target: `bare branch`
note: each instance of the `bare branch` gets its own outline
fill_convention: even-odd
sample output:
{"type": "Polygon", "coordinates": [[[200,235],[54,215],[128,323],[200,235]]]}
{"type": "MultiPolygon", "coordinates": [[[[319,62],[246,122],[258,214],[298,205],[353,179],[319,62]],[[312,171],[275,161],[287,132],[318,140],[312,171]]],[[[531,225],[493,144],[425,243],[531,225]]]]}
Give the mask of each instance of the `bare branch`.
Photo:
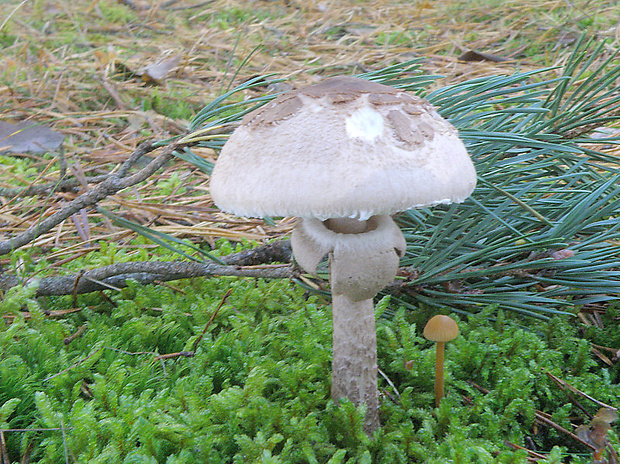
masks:
{"type": "Polygon", "coordinates": [[[288,241],[278,241],[255,249],[234,254],[224,258],[224,261],[232,264],[222,265],[209,262],[203,263],[184,261],[174,261],[162,262],[152,261],[119,263],[79,273],[77,275],[46,277],[26,282],[14,275],[0,273],[0,290],[6,291],[11,288],[36,282],[38,286],[36,296],[43,296],[81,294],[110,289],[119,289],[127,286],[129,280],[144,284],[149,284],[196,277],[231,276],[273,279],[291,278],[295,272],[290,264],[273,265],[265,264],[277,261],[290,262],[290,245],[288,241]]]}
{"type": "Polygon", "coordinates": [[[174,156],[173,152],[179,147],[174,144],[167,146],[161,154],[154,159],[145,167],[131,176],[126,176],[131,164],[145,154],[154,149],[150,141],[140,145],[130,158],[121,167],[118,172],[114,173],[90,191],[81,195],[51,215],[14,237],[4,241],[0,242],[0,255],[5,255],[32,241],[42,234],[50,230],[72,215],[84,208],[94,205],[103,199],[133,185],[145,180],[167,163],[174,156]]]}
{"type": "MultiPolygon", "coordinates": [[[[38,286],[36,296],[43,296],[81,294],[110,289],[119,289],[127,286],[128,281],[134,281],[144,284],[199,277],[224,276],[232,276],[274,279],[289,278],[293,276],[293,269],[291,265],[263,266],[258,267],[246,266],[224,266],[213,263],[201,263],[180,261],[160,262],[146,261],[148,262],[131,262],[114,264],[85,272],[78,277],[68,276],[48,277],[34,280],[38,286]]],[[[25,283],[13,275],[0,275],[0,289],[5,290],[25,283]]]]}
{"type": "MultiPolygon", "coordinates": [[[[0,188],[0,196],[11,198],[20,196],[22,197],[43,195],[47,195],[55,191],[65,191],[78,192],[81,183],[78,179],[66,177],[66,162],[63,155],[59,153],[59,180],[43,184],[31,185],[26,187],[0,188]]],[[[139,146],[128,159],[123,162],[116,175],[120,177],[125,177],[132,166],[144,155],[156,149],[152,144],[147,142],[139,146]]],[[[111,174],[104,174],[85,178],[89,184],[98,184],[109,178],[111,174]]]]}
{"type": "Polygon", "coordinates": [[[222,258],[228,265],[246,266],[250,266],[275,262],[289,263],[292,259],[292,252],[289,240],[280,240],[248,250],[242,251],[222,258]]]}
{"type": "MultiPolygon", "coordinates": [[[[73,178],[68,179],[63,179],[53,182],[25,187],[0,188],[0,196],[11,198],[21,196],[25,197],[30,196],[46,195],[53,191],[69,191],[73,192],[77,191],[80,184],[78,180],[73,178]]],[[[103,175],[88,179],[90,183],[98,183],[108,177],[108,175],[103,175]]]]}

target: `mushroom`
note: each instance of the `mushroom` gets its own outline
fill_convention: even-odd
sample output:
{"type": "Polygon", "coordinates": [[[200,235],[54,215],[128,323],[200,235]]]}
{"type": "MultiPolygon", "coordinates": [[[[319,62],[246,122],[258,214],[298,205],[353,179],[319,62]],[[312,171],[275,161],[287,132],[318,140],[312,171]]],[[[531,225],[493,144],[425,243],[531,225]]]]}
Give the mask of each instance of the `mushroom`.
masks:
{"type": "Polygon", "coordinates": [[[431,341],[436,342],[435,379],[435,398],[436,406],[439,407],[440,402],[444,395],[444,357],[445,343],[454,339],[459,335],[459,329],[457,324],[451,317],[444,315],[436,315],[428,321],[423,332],[424,337],[431,341]]]}
{"type": "Polygon", "coordinates": [[[332,296],[333,332],[332,398],[347,398],[357,405],[366,404],[365,430],[369,433],[379,428],[375,321],[373,297],[394,278],[406,249],[404,237],[389,215],[406,209],[465,201],[476,185],[476,175],[473,165],[454,127],[441,117],[427,101],[385,85],[353,77],[333,77],[316,84],[286,93],[246,116],[222,149],[211,176],[210,191],[215,204],[224,211],[245,217],[294,216],[298,218],[291,240],[294,258],[305,271],[314,274],[322,259],[328,255],[332,296]]]}

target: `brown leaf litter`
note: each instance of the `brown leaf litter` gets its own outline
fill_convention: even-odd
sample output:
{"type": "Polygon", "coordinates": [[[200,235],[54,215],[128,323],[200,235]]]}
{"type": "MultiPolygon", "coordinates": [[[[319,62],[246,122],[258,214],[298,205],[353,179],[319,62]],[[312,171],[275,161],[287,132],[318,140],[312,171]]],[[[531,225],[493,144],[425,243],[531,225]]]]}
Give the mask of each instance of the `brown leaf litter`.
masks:
{"type": "MultiPolygon", "coordinates": [[[[508,74],[562,62],[569,50],[562,52],[574,38],[573,17],[588,10],[573,12],[560,0],[540,2],[510,0],[494,10],[482,5],[461,11],[457,2],[283,0],[243,2],[239,0],[145,2],[83,1],[53,0],[38,11],[31,3],[23,3],[0,22],[15,41],[3,50],[7,63],[0,82],[0,121],[38,123],[64,138],[64,149],[50,145],[48,156],[22,150],[12,156],[30,158],[29,172],[22,172],[9,163],[0,164],[0,241],[25,231],[107,178],[146,138],[161,140],[184,133],[188,120],[169,114],[184,104],[189,118],[229,86],[256,75],[275,73],[294,87],[314,82],[327,75],[361,73],[418,57],[427,73],[447,75],[438,85],[491,74],[508,74]],[[557,60],[530,52],[545,41],[557,43],[557,60]],[[554,22],[528,13],[539,8],[556,13],[565,23],[554,22]],[[468,50],[484,60],[471,62],[458,59],[468,50]],[[252,56],[235,77],[241,61],[252,56]]],[[[182,161],[173,161],[148,180],[103,199],[99,205],[129,220],[175,236],[213,245],[217,238],[262,240],[287,234],[293,225],[289,218],[270,225],[261,220],[241,219],[223,214],[213,207],[208,191],[208,176],[182,161]],[[160,188],[164,184],[177,185],[172,190],[160,188]]],[[[81,210],[31,243],[57,260],[64,260],[81,250],[93,249],[101,239],[129,248],[133,233],[116,226],[91,207],[81,210]]],[[[217,156],[209,150],[195,150],[209,161],[217,156]]],[[[616,11],[610,5],[602,11],[616,11]]]]}

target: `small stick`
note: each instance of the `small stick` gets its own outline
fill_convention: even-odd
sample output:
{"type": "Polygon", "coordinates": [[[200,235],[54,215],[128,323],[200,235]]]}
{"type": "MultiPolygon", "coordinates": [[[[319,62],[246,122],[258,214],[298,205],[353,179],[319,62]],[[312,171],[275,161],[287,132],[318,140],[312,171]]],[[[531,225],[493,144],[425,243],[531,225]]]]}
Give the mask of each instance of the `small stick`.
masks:
{"type": "MultiPolygon", "coordinates": [[[[589,419],[592,419],[592,415],[588,411],[571,393],[570,391],[566,392],[566,393],[571,402],[577,406],[589,419]]],[[[560,379],[554,376],[548,372],[545,373],[549,376],[553,382],[557,385],[563,390],[565,390],[565,387],[560,379]]]]}
{"type": "Polygon", "coordinates": [[[222,298],[218,306],[214,312],[211,316],[202,332],[198,338],[194,341],[192,351],[182,351],[174,353],[170,353],[161,355],[155,357],[155,360],[159,360],[170,359],[178,357],[193,357],[197,349],[198,345],[206,333],[211,324],[224,304],[226,300],[232,293],[232,289],[229,289],[222,298]]]}
{"type": "Polygon", "coordinates": [[[401,396],[396,386],[391,380],[382,370],[378,368],[378,372],[385,380],[388,384],[394,391],[398,397],[398,401],[397,401],[393,398],[385,390],[386,395],[390,396],[395,403],[400,403],[401,396]]]}
{"type": "Polygon", "coordinates": [[[596,452],[596,447],[585,441],[573,433],[567,430],[558,424],[554,422],[546,417],[539,411],[535,411],[535,417],[538,422],[550,426],[558,431],[566,434],[583,445],[596,452]]]}
{"type": "MultiPolygon", "coordinates": [[[[579,437],[573,433],[567,430],[558,424],[552,421],[546,414],[541,411],[535,411],[535,417],[537,422],[546,425],[550,426],[556,430],[566,434],[590,449],[596,452],[596,448],[579,437]]],[[[482,392],[486,394],[489,391],[471,381],[468,381],[469,384],[477,388],[482,392]]],[[[547,372],[546,373],[553,380],[557,379],[558,385],[562,387],[562,383],[568,387],[568,384],[565,383],[558,378],[547,372]]]]}
{"type": "Polygon", "coordinates": [[[73,305],[77,307],[77,293],[78,285],[81,279],[85,273],[85,269],[81,269],[76,276],[74,282],[72,292],[72,297],[73,305]]]}
{"type": "Polygon", "coordinates": [[[172,359],[178,357],[193,357],[195,353],[194,351],[179,351],[181,352],[170,353],[159,355],[154,358],[154,360],[159,360],[172,359]]]}
{"type": "Polygon", "coordinates": [[[603,346],[595,344],[592,344],[593,347],[600,350],[605,350],[613,354],[614,355],[612,361],[613,362],[617,361],[620,357],[620,349],[619,349],[608,347],[603,346]]]}
{"type": "Polygon", "coordinates": [[[196,351],[198,345],[206,333],[206,332],[227,299],[232,293],[232,289],[229,289],[225,294],[221,300],[218,306],[207,323],[201,334],[195,341],[193,345],[193,351],[196,351]]]}
{"type": "Polygon", "coordinates": [[[63,442],[63,446],[65,458],[65,464],[69,464],[68,445],[67,446],[66,434],[66,430],[64,425],[64,421],[61,417],[61,430],[63,442]]]}
{"type": "MultiPolygon", "coordinates": [[[[294,276],[294,268],[290,265],[285,265],[263,269],[257,269],[236,265],[221,265],[209,262],[193,262],[178,260],[165,262],[151,261],[140,261],[116,263],[87,271],[78,279],[74,276],[56,276],[37,279],[38,285],[36,296],[66,295],[90,293],[104,289],[111,289],[117,291],[121,288],[127,286],[127,280],[134,280],[142,284],[152,283],[156,280],[165,281],[217,275],[246,277],[270,279],[288,279],[294,276]]],[[[0,274],[0,290],[5,290],[23,284],[19,277],[13,274],[0,274]]]]}
{"type": "Polygon", "coordinates": [[[491,391],[487,389],[470,380],[465,381],[470,385],[474,387],[484,394],[487,394],[491,391]]]}
{"type": "Polygon", "coordinates": [[[62,374],[67,372],[72,369],[78,366],[104,349],[104,347],[99,348],[99,349],[82,359],[65,369],[57,373],[47,377],[42,381],[44,382],[48,381],[62,374]]]}
{"type": "Polygon", "coordinates": [[[516,450],[524,450],[533,458],[537,460],[538,459],[546,459],[546,456],[545,456],[534,451],[519,445],[513,443],[509,441],[505,440],[504,443],[507,446],[516,450]]]}
{"type": "Polygon", "coordinates": [[[601,407],[617,411],[617,408],[606,404],[596,399],[577,389],[563,380],[555,376],[549,372],[545,371],[545,374],[553,380],[559,387],[563,389],[567,389],[572,392],[582,397],[591,401],[601,407]]]}
{"type": "Polygon", "coordinates": [[[1,463],[4,464],[9,464],[12,462],[9,458],[5,440],[4,431],[6,430],[0,430],[0,447],[1,455],[0,453],[1,463]]]}
{"type": "Polygon", "coordinates": [[[67,346],[73,341],[84,333],[86,329],[86,324],[83,324],[83,325],[79,327],[77,331],[68,337],[66,337],[63,341],[65,345],[66,346],[67,346]]]}

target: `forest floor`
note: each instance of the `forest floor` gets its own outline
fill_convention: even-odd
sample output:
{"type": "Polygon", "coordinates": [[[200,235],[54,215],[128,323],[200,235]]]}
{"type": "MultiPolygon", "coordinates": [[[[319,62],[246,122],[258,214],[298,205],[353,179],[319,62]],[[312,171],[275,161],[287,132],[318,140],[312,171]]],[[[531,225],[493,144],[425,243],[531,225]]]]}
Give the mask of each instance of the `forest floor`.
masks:
{"type": "MultiPolygon", "coordinates": [[[[54,181],[64,168],[84,185],[94,176],[103,176],[115,169],[145,140],[163,140],[184,132],[193,115],[224,90],[257,75],[273,74],[292,87],[315,82],[325,76],[371,71],[418,57],[426,73],[445,76],[435,82],[441,86],[471,78],[562,65],[571,53],[571,45],[584,33],[605,39],[610,53],[620,44],[620,6],[614,1],[517,0],[501,1],[305,1],[173,0],[166,1],[114,0],[25,0],[20,3],[6,2],[0,20],[0,45],[2,49],[0,72],[0,122],[28,121],[48,126],[65,137],[61,154],[51,159],[33,153],[16,155],[28,161],[24,164],[0,160],[0,189],[21,188],[54,181]]],[[[180,162],[171,164],[156,177],[127,193],[104,201],[123,206],[129,219],[156,226],[162,232],[184,236],[191,226],[190,236],[211,242],[220,235],[206,186],[206,176],[180,162]],[[193,190],[191,200],[178,193],[180,184],[193,190]]],[[[76,196],[70,192],[52,196],[7,195],[3,189],[1,232],[5,238],[25,230],[76,196]]],[[[128,234],[101,220],[96,211],[88,211],[88,217],[98,216],[90,228],[82,220],[75,217],[33,242],[40,247],[64,245],[56,260],[71,259],[73,245],[100,240],[119,240],[128,234]]],[[[244,221],[227,232],[230,239],[259,239],[288,232],[290,225],[287,221],[271,228],[255,221],[244,221]]],[[[215,154],[207,150],[200,155],[212,160],[215,154]]],[[[8,134],[0,132],[0,150],[8,134]]]]}
{"type": "MultiPolygon", "coordinates": [[[[520,319],[480,304],[481,312],[463,323],[462,336],[453,346],[452,398],[441,409],[431,412],[433,349],[415,332],[429,312],[400,310],[389,325],[380,317],[379,336],[386,390],[387,424],[384,435],[370,444],[355,422],[355,410],[327,407],[331,328],[326,298],[309,295],[286,279],[187,279],[175,284],[139,285],[78,297],[78,283],[95,281],[87,273],[124,264],[168,264],[176,255],[102,215],[104,209],[147,230],[211,246],[236,272],[247,248],[291,232],[292,218],[269,221],[236,218],[217,211],[209,197],[208,174],[181,159],[173,159],[141,180],[72,211],[42,234],[39,226],[105,186],[113,173],[136,174],[126,162],[147,145],[160,144],[132,166],[144,170],[170,148],[169,141],[186,134],[194,116],[228,89],[265,74],[282,80],[280,89],[299,87],[336,74],[355,75],[418,59],[424,72],[437,77],[430,90],[476,78],[549,68],[541,80],[559,76],[582,35],[605,42],[597,55],[583,58],[596,70],[620,48],[620,3],[612,0],[321,0],[0,0],[0,283],[5,329],[0,335],[0,461],[43,462],[85,462],[122,462],[108,457],[148,452],[161,463],[173,450],[179,462],[205,462],[207,451],[222,452],[222,462],[289,462],[275,460],[251,461],[246,455],[276,451],[319,456],[307,462],[343,462],[346,453],[362,462],[394,452],[408,453],[406,462],[429,453],[456,462],[451,453],[472,453],[472,462],[501,462],[494,457],[507,452],[505,462],[537,462],[547,458],[535,452],[534,436],[551,463],[562,445],[584,462],[607,447],[608,418],[602,433],[577,416],[582,435],[603,440],[588,448],[571,433],[576,407],[595,418],[573,396],[574,409],[564,397],[565,388],[602,408],[618,404],[618,304],[600,305],[577,324],[575,318],[557,319],[524,331],[520,319]],[[24,283],[49,274],[65,279],[65,297],[38,298],[24,283]],[[33,149],[3,153],[16,131],[9,124],[21,124],[23,138],[33,149]],[[270,397],[273,384],[290,386],[286,398],[270,397]],[[25,436],[24,427],[40,427],[51,435],[25,436]],[[62,146],[37,152],[38,145],[61,139],[62,146]],[[126,440],[134,432],[153,441],[126,440]],[[15,248],[8,239],[29,235],[15,248]]],[[[242,91],[243,98],[255,98],[273,90],[265,86],[242,91]]],[[[193,147],[204,160],[216,161],[216,149],[193,147]]],[[[617,143],[602,146],[607,153],[620,156],[617,143]]],[[[608,226],[618,215],[606,212],[600,223],[608,226]]],[[[542,279],[528,295],[549,290],[542,279]]],[[[442,285],[450,300],[461,290],[442,285]]],[[[592,258],[593,276],[605,266],[592,258]]],[[[530,257],[525,254],[524,275],[530,275],[530,257]]],[[[610,447],[608,463],[618,463],[616,452],[610,447]]],[[[511,267],[496,280],[509,280],[511,267]]],[[[603,128],[616,137],[620,127],[603,128]]],[[[263,272],[282,268],[264,264],[263,272]]],[[[389,297],[377,306],[386,311],[389,297]]],[[[615,73],[604,89],[618,81],[615,73]]]]}

